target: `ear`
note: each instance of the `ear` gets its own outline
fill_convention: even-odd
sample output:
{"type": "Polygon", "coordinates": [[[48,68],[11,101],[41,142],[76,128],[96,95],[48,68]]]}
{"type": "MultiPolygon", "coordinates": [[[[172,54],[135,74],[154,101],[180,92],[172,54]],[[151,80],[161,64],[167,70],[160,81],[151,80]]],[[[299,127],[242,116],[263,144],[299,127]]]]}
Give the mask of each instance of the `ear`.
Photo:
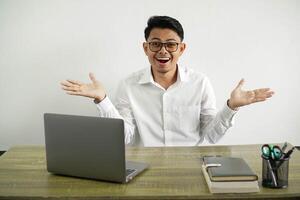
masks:
{"type": "Polygon", "coordinates": [[[143,48],[146,55],[149,55],[147,54],[148,52],[148,44],[145,42],[143,42],[143,48]]]}
{"type": "Polygon", "coordinates": [[[185,43],[181,43],[179,46],[179,54],[182,55],[186,48],[186,44],[185,43]]]}

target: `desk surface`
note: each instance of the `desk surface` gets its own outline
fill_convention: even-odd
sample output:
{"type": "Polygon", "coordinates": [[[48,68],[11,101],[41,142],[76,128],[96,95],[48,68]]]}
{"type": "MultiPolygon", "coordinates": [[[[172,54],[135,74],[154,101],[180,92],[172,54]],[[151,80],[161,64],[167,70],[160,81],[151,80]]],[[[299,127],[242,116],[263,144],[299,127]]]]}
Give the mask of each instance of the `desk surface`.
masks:
{"type": "Polygon", "coordinates": [[[45,150],[43,146],[20,146],[14,147],[0,157],[0,199],[98,199],[205,199],[228,199],[259,198],[263,199],[286,198],[295,199],[300,198],[300,152],[294,152],[290,161],[289,176],[289,186],[285,189],[269,189],[261,187],[261,170],[260,145],[239,145],[237,146],[217,146],[195,147],[177,147],[155,148],[128,148],[126,153],[128,160],[139,161],[150,163],[151,167],[128,184],[121,184],[74,178],[61,176],[52,175],[46,171],[45,150]],[[210,194],[201,171],[201,164],[200,157],[204,155],[219,155],[243,157],[251,167],[259,176],[260,192],[248,194],[210,194]]]}

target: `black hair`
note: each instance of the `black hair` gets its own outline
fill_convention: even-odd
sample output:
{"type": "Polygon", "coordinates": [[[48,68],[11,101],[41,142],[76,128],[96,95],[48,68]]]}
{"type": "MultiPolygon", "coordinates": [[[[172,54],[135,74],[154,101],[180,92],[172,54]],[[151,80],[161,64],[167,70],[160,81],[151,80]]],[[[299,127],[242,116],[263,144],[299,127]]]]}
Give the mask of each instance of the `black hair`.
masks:
{"type": "Polygon", "coordinates": [[[179,21],[171,17],[167,16],[153,16],[148,19],[147,26],[144,31],[144,34],[146,41],[149,37],[150,33],[152,29],[156,28],[160,28],[164,29],[165,28],[170,29],[176,32],[182,41],[183,41],[184,37],[184,33],[183,28],[179,21]]]}

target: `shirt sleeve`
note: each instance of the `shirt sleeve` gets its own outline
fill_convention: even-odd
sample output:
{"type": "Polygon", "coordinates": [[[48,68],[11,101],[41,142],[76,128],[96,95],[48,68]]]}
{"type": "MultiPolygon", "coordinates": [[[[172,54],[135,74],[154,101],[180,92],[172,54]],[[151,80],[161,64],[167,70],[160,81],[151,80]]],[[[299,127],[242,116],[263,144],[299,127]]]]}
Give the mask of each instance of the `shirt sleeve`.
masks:
{"type": "Polygon", "coordinates": [[[234,115],[235,115],[237,111],[232,110],[228,107],[227,102],[224,106],[219,112],[217,112],[216,105],[216,100],[213,89],[208,79],[206,79],[204,83],[205,84],[203,93],[203,97],[201,102],[200,125],[200,135],[204,135],[205,139],[210,143],[215,143],[221,139],[224,135],[227,130],[233,125],[234,121],[234,115]]]}
{"type": "Polygon", "coordinates": [[[126,86],[124,82],[121,82],[117,91],[115,106],[112,102],[109,98],[110,97],[105,97],[100,103],[96,104],[96,106],[99,112],[100,117],[113,118],[123,119],[124,120],[125,144],[130,145],[134,145],[135,143],[135,138],[136,126],[135,119],[134,119],[128,96],[126,93],[126,86]]]}

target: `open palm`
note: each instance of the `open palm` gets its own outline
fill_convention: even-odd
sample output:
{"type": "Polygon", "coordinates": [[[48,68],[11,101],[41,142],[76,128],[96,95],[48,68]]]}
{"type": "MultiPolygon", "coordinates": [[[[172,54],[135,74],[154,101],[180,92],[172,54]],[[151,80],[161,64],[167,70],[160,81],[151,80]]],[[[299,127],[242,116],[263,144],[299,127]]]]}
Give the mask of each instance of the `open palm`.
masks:
{"type": "Polygon", "coordinates": [[[92,73],[90,73],[89,76],[92,82],[87,84],[81,82],[76,80],[69,80],[69,79],[62,82],[61,81],[62,89],[68,92],[67,93],[67,94],[81,96],[83,96],[96,99],[97,101],[101,101],[105,96],[105,91],[103,87],[99,81],[97,81],[92,73]]]}
{"type": "Polygon", "coordinates": [[[228,102],[230,108],[235,109],[239,107],[247,105],[258,102],[264,101],[269,98],[275,93],[269,89],[271,88],[263,88],[252,90],[246,91],[242,90],[242,87],[245,82],[243,78],[238,84],[236,88],[232,91],[230,98],[229,103],[228,102]]]}

